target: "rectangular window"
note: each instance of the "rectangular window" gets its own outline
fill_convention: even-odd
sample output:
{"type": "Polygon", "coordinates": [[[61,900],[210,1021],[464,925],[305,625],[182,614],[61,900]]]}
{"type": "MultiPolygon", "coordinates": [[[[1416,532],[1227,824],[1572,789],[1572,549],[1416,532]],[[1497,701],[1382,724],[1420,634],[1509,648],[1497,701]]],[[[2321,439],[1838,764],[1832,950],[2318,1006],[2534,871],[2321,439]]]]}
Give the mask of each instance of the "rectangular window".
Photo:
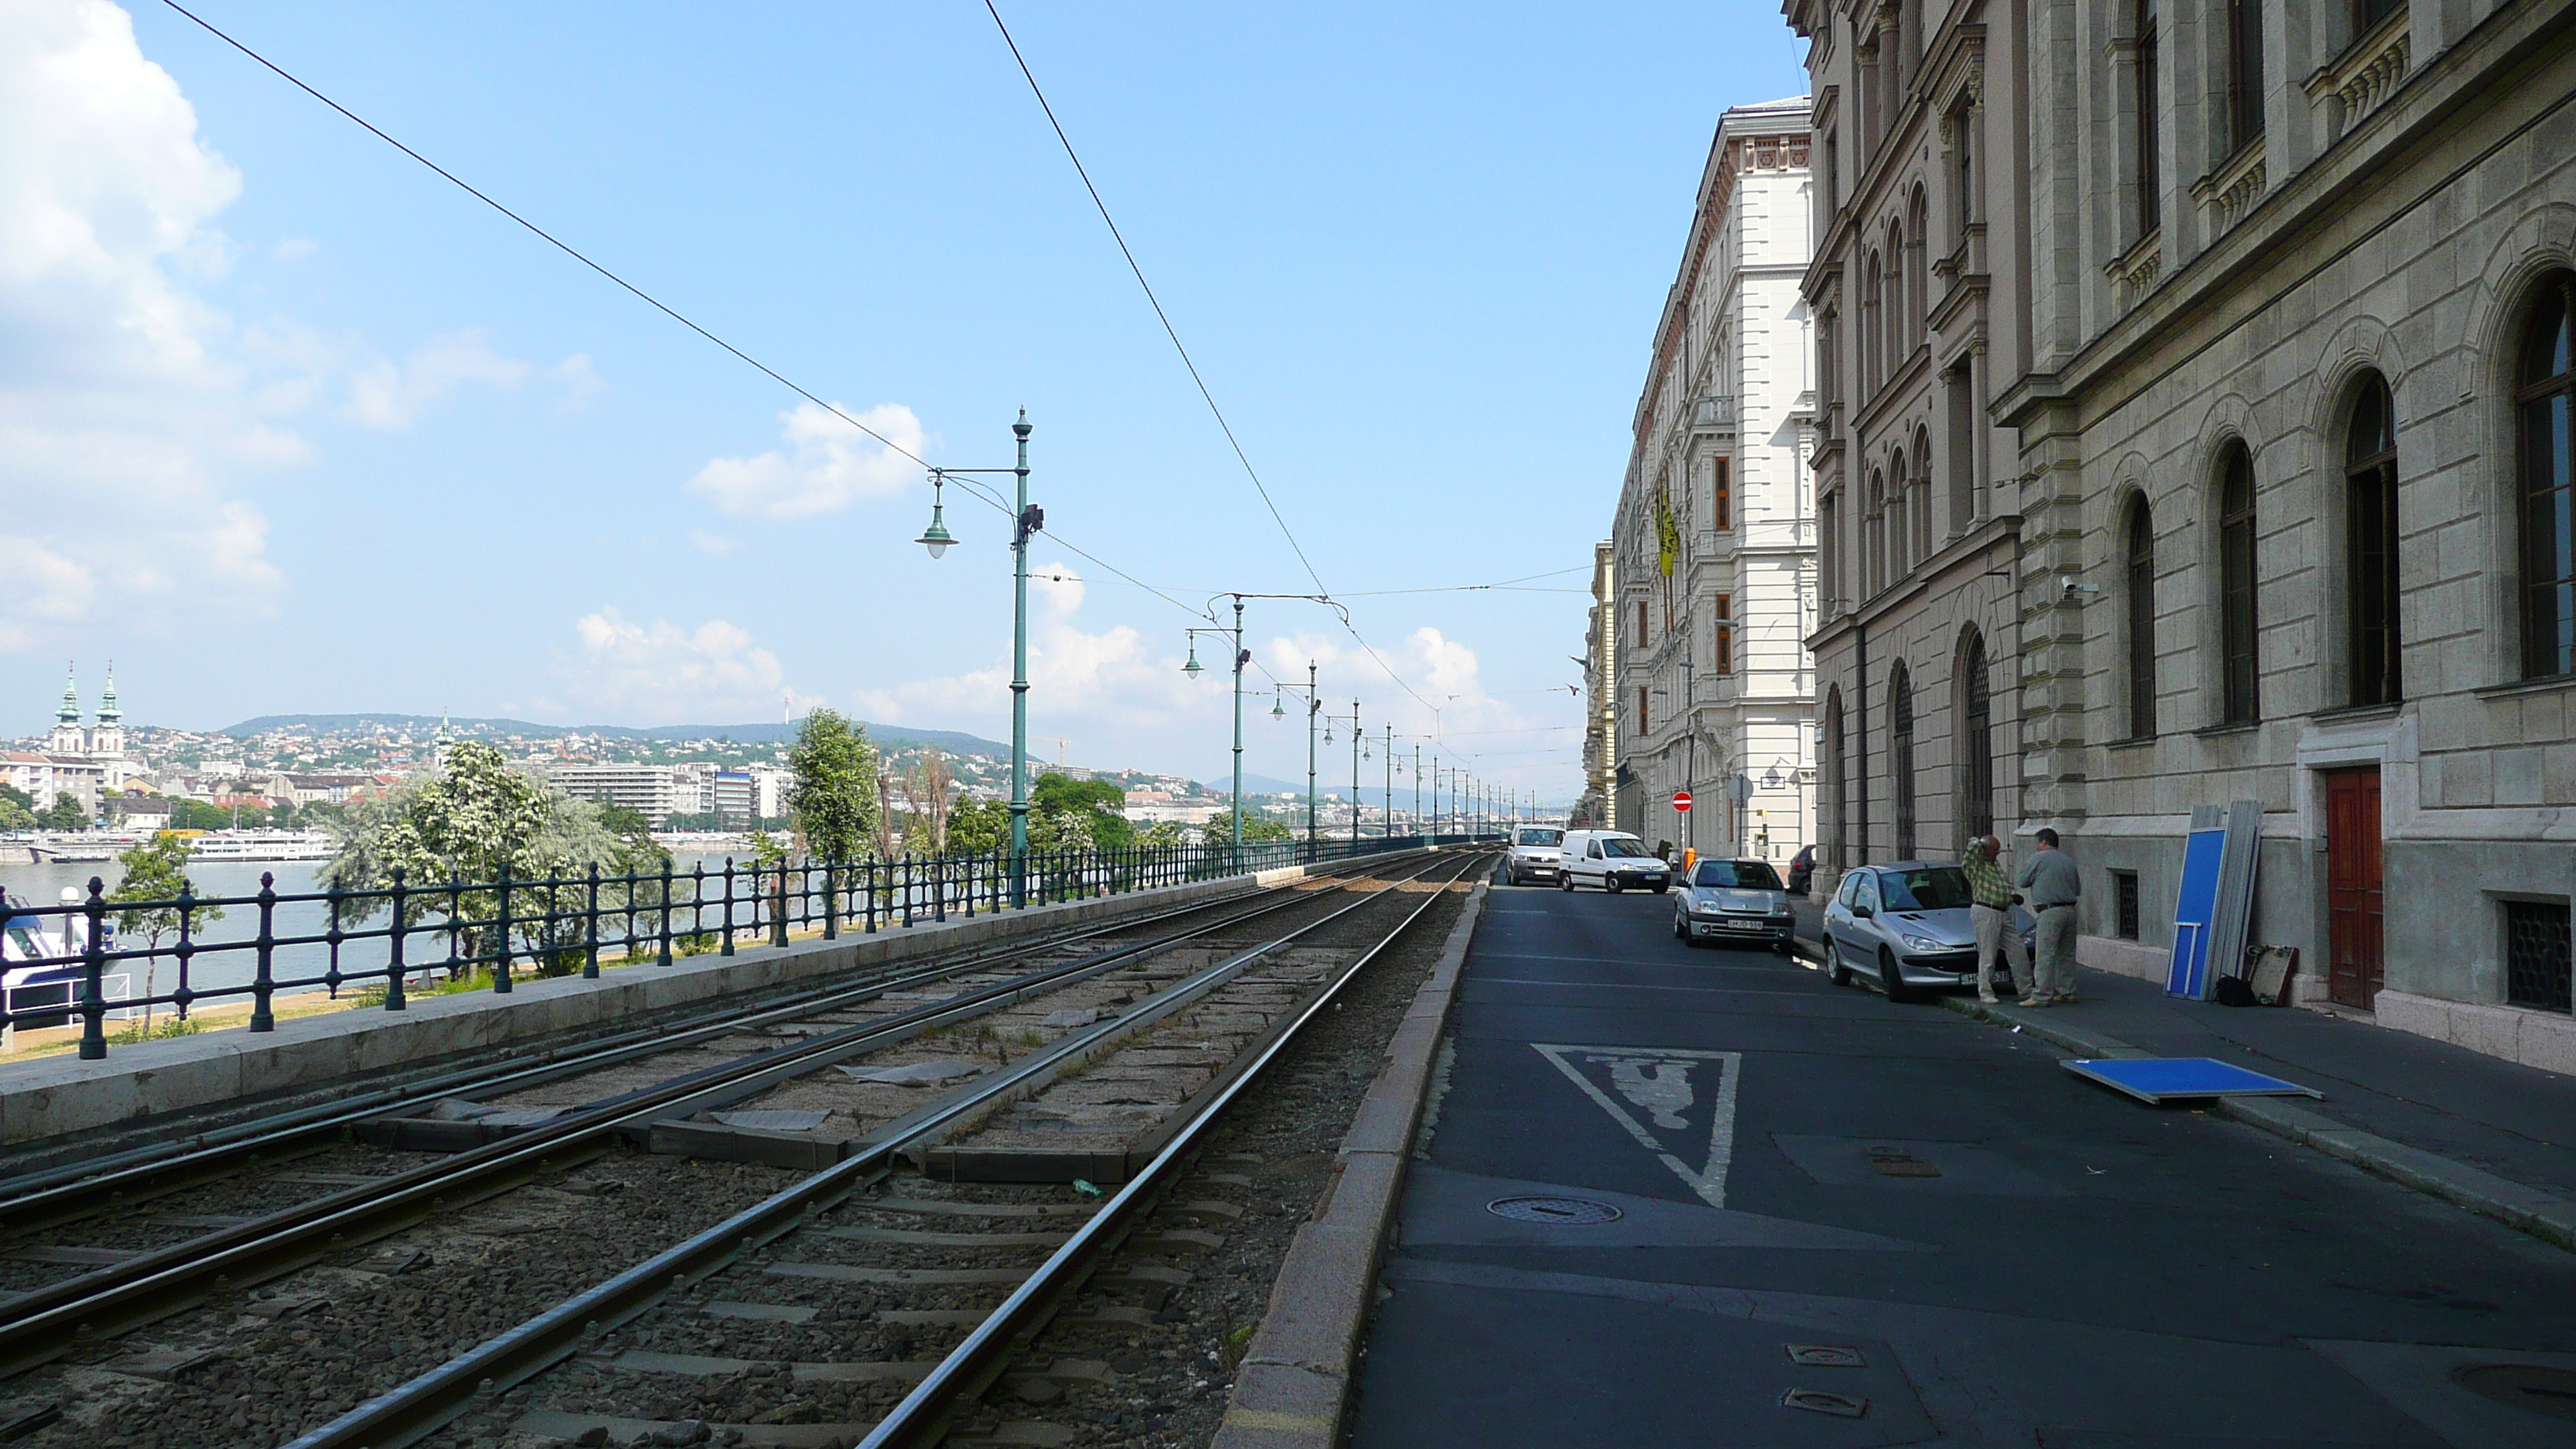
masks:
{"type": "Polygon", "coordinates": [[[2145,0],[2139,6],[2135,59],[2137,142],[2139,148],[2137,169],[2139,232],[2141,238],[2160,229],[2161,178],[2160,170],[2159,59],[2158,19],[2154,0],[2145,0]]]}
{"type": "Polygon", "coordinates": [[[2252,144],[2263,137],[2264,80],[2263,20],[2261,0],[2229,0],[2230,65],[2226,100],[2230,129],[2228,141],[2231,154],[2252,144]]]}
{"type": "Polygon", "coordinates": [[[1733,673],[1731,594],[1718,594],[1715,600],[1715,617],[1714,668],[1721,675],[1733,673]]]}
{"type": "Polygon", "coordinates": [[[1720,531],[1731,529],[1731,459],[1721,457],[1714,460],[1713,505],[1713,526],[1720,531]]]}
{"type": "Polygon", "coordinates": [[[1648,601],[1641,599],[1637,603],[1637,627],[1636,648],[1641,652],[1647,647],[1650,615],[1648,601]]]}
{"type": "Polygon", "coordinates": [[[2503,903],[2507,941],[2507,1003],[2563,1013],[2571,1011],[2571,924],[2569,904],[2510,901],[2503,903]]]}
{"type": "Polygon", "coordinates": [[[1649,690],[1641,685],[1637,691],[1637,699],[1638,735],[1647,735],[1650,730],[1648,713],[1649,701],[1649,690]]]}
{"type": "Polygon", "coordinates": [[[2138,940],[2141,933],[2140,881],[2136,871],[2114,870],[2111,874],[2114,888],[2117,936],[2122,939],[2138,940]]]}

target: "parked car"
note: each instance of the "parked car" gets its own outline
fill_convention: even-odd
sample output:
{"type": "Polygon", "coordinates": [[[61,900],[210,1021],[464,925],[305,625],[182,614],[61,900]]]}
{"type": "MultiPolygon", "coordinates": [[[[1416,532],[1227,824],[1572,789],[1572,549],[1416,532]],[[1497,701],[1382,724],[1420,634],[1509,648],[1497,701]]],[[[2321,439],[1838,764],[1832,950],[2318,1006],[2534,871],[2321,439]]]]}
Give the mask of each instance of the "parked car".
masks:
{"type": "Polygon", "coordinates": [[[1815,869],[1816,848],[1812,843],[1799,850],[1791,861],[1788,876],[1788,889],[1791,894],[1803,898],[1809,893],[1815,869]]]}
{"type": "Polygon", "coordinates": [[[1505,862],[1506,884],[1517,886],[1534,880],[1554,880],[1560,875],[1560,852],[1565,830],[1549,827],[1521,827],[1515,832],[1513,843],[1505,862]]]}
{"type": "Polygon", "coordinates": [[[1567,831],[1560,848],[1560,888],[1571,892],[1579,884],[1592,884],[1614,894],[1632,887],[1649,889],[1659,894],[1666,892],[1671,884],[1673,869],[1665,860],[1650,853],[1638,836],[1622,831],[1567,831]]]}
{"type": "MultiPolygon", "coordinates": [[[[1915,999],[1923,989],[1976,984],[1975,941],[1970,915],[1971,896],[1964,871],[1955,864],[1919,860],[1856,868],[1847,874],[1823,914],[1824,967],[1835,984],[1846,984],[1856,973],[1875,983],[1892,1002],[1915,999]]],[[[2017,905],[2008,913],[2009,928],[2021,936],[2026,952],[2032,947],[2036,920],[2017,905]]]]}
{"type": "Polygon", "coordinates": [[[1676,896],[1673,935],[1695,946],[1710,941],[1750,946],[1760,944],[1784,954],[1789,950],[1794,929],[1793,900],[1771,864],[1757,859],[1704,859],[1697,862],[1676,896]]]}

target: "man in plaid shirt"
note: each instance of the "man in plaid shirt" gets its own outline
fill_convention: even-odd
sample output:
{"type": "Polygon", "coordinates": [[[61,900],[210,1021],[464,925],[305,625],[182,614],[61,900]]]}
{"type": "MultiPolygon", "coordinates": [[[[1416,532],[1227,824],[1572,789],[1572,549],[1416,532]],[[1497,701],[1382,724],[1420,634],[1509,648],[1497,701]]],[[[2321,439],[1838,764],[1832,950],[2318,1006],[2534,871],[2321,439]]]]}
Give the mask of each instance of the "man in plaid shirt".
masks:
{"type": "Polygon", "coordinates": [[[1969,841],[1963,853],[1962,865],[1972,896],[1971,917],[1977,947],[1979,1000],[1992,1005],[1999,1001],[1993,978],[1996,958],[2000,951],[2007,959],[2007,982],[2019,997],[2031,994],[2025,983],[2034,981],[2022,939],[2010,927],[2010,908],[2014,898],[2009,880],[1997,863],[2001,845],[1995,836],[1987,835],[1969,841]]]}

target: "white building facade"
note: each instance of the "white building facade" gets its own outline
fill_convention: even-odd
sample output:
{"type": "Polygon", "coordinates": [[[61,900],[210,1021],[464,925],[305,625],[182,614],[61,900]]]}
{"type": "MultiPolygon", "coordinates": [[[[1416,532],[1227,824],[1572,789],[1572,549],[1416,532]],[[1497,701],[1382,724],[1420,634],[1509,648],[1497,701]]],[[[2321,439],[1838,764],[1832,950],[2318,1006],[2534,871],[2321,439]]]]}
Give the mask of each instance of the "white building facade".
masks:
{"type": "Polygon", "coordinates": [[[1812,626],[1817,536],[1805,477],[1812,443],[1811,335],[1799,283],[1810,261],[1810,110],[1804,97],[1727,110],[1713,138],[1680,268],[1657,329],[1610,541],[1610,579],[1591,629],[1593,687],[1611,700],[1615,728],[1595,757],[1613,783],[1609,807],[1617,828],[1684,849],[1786,860],[1813,836],[1815,676],[1806,638],[1812,626]],[[1693,796],[1688,813],[1673,808],[1677,791],[1693,796]]]}

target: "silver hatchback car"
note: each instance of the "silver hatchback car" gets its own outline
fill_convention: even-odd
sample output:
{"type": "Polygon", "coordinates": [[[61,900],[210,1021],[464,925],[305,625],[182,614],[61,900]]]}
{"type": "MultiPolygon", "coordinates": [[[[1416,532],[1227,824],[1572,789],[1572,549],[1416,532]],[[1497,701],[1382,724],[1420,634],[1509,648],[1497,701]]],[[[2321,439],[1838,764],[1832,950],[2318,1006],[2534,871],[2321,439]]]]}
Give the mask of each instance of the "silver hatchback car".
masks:
{"type": "Polygon", "coordinates": [[[1790,897],[1774,868],[1763,860],[1704,859],[1697,861],[1677,894],[1673,935],[1695,946],[1707,942],[1748,947],[1763,946],[1782,953],[1789,951],[1795,920],[1790,897]]]}
{"type": "MultiPolygon", "coordinates": [[[[1924,988],[1974,986],[1976,979],[1975,938],[1970,916],[1971,895],[1964,871],[1951,863],[1909,861],[1854,869],[1847,874],[1824,912],[1823,937],[1826,971],[1836,984],[1845,984],[1856,974],[1869,978],[1892,1001],[1914,1000],[1924,988]]],[[[2034,918],[2017,905],[2008,914],[2008,927],[2022,938],[2027,959],[2035,929],[2034,918]]]]}

